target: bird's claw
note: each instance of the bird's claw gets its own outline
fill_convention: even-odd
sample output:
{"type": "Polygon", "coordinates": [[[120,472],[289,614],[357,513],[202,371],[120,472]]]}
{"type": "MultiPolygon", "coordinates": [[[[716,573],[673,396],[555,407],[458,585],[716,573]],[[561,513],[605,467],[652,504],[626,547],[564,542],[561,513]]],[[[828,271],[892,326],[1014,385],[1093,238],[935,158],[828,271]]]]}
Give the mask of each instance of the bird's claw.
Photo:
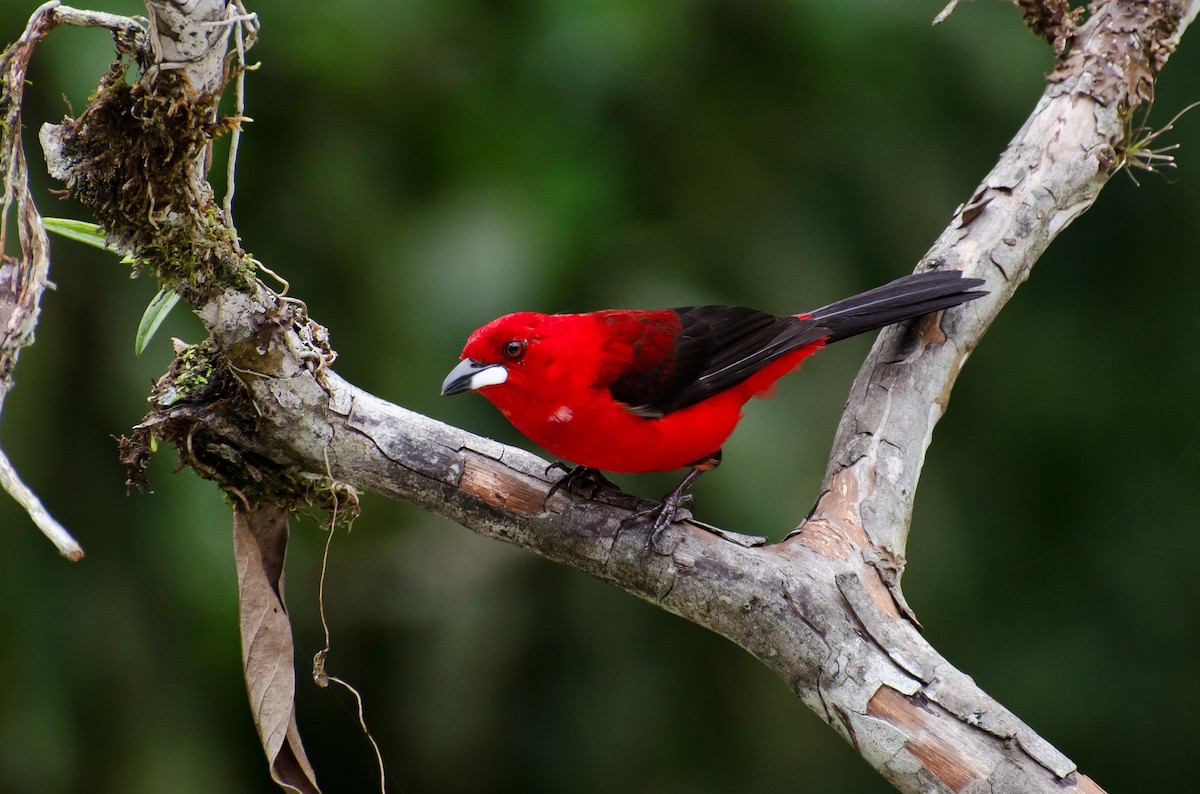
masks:
{"type": "Polygon", "coordinates": [[[564,476],[551,486],[544,499],[543,506],[560,490],[564,490],[568,493],[575,493],[578,485],[585,482],[591,484],[591,489],[587,494],[579,493],[588,499],[594,498],[597,491],[602,487],[617,489],[616,485],[610,481],[597,469],[577,465],[569,467],[561,461],[556,461],[547,466],[546,471],[547,476],[554,469],[565,470],[564,476]]]}
{"type": "Polygon", "coordinates": [[[650,529],[646,544],[646,549],[653,547],[663,530],[677,521],[690,516],[680,514],[687,513],[685,506],[693,501],[693,496],[688,493],[678,494],[673,492],[665,497],[662,502],[645,509],[634,512],[627,518],[625,522],[636,522],[649,521],[650,529]]]}
{"type": "Polygon", "coordinates": [[[583,468],[579,466],[572,466],[560,460],[555,460],[546,466],[544,472],[544,476],[549,477],[550,473],[555,470],[562,471],[568,476],[575,470],[583,468]]]}

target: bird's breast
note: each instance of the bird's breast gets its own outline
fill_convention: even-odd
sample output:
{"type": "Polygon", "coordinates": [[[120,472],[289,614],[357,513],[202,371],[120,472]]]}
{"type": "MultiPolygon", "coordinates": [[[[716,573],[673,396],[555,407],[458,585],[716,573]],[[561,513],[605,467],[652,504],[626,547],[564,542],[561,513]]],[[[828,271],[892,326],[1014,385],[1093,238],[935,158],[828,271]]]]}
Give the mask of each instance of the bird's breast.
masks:
{"type": "Polygon", "coordinates": [[[739,405],[715,406],[711,402],[659,417],[639,416],[603,392],[581,399],[552,401],[539,406],[530,401],[515,401],[500,408],[502,413],[522,433],[555,456],[580,465],[618,473],[638,473],[679,469],[716,452],[731,433],[740,415],[739,405]]]}

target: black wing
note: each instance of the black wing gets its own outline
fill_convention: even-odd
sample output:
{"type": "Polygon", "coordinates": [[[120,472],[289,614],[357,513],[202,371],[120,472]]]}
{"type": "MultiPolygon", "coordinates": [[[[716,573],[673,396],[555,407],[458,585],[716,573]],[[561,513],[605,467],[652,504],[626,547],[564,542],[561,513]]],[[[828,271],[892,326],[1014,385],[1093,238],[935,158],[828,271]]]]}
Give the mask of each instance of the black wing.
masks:
{"type": "Polygon", "coordinates": [[[657,417],[688,407],[740,383],[774,359],[828,335],[815,321],[788,316],[778,316],[745,307],[711,305],[673,309],[680,325],[670,352],[657,367],[629,373],[614,381],[609,388],[615,399],[630,406],[630,410],[642,416],[657,417]]]}
{"type": "Polygon", "coordinates": [[[965,279],[960,271],[936,271],[905,276],[882,286],[799,316],[778,316],[745,307],[713,305],[673,309],[680,325],[669,351],[656,365],[623,375],[608,386],[613,397],[639,415],[653,418],[686,408],[742,382],[779,357],[821,340],[829,343],[973,300],[987,293],[971,289],[983,283],[981,279],[965,279]]]}

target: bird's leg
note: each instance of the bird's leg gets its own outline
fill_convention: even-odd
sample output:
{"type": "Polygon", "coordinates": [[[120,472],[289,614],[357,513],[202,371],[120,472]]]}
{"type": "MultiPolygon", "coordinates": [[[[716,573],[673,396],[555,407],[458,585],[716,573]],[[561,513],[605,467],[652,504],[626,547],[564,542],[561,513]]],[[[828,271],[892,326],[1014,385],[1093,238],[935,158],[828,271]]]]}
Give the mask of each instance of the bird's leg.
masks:
{"type": "Polygon", "coordinates": [[[686,492],[705,469],[692,469],[675,488],[664,497],[659,505],[645,512],[646,517],[653,517],[651,543],[664,528],[675,521],[678,511],[694,499],[693,495],[686,492]]]}
{"type": "Polygon", "coordinates": [[[648,549],[665,527],[674,522],[680,509],[695,498],[687,492],[696,480],[703,472],[717,467],[721,460],[721,449],[714,453],[689,465],[693,468],[674,489],[664,497],[660,504],[647,510],[634,513],[630,518],[633,520],[652,519],[651,531],[647,544],[648,549]]]}
{"type": "Polygon", "coordinates": [[[578,485],[584,482],[591,483],[591,491],[585,498],[593,498],[598,488],[607,486],[616,489],[616,485],[603,476],[600,470],[578,465],[569,467],[559,460],[547,466],[546,474],[555,469],[565,470],[566,474],[552,486],[544,499],[543,506],[561,489],[565,489],[567,493],[573,493],[578,485]]]}

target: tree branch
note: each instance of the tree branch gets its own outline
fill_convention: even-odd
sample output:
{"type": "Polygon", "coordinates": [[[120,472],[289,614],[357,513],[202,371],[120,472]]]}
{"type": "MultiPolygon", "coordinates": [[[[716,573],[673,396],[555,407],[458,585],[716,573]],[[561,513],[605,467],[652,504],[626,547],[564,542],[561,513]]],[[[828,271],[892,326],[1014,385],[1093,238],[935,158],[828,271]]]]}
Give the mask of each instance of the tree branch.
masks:
{"type": "Polygon", "coordinates": [[[837,523],[844,515],[866,531],[872,546],[886,561],[902,561],[920,472],[935,424],[947,408],[949,393],[965,360],[1053,239],[1092,205],[1109,177],[1126,164],[1133,109],[1152,98],[1154,80],[1200,6],[1199,2],[1094,3],[1090,19],[1076,34],[1079,42],[1059,63],[1036,107],[992,169],[918,265],[955,268],[988,281],[989,296],[958,309],[937,328],[926,327],[924,339],[906,339],[904,327],[885,328],[859,372],[837,432],[823,484],[825,494],[810,520],[837,523]],[[925,342],[945,337],[949,343],[926,347],[925,342]]]}
{"type": "MultiPolygon", "coordinates": [[[[156,194],[199,197],[198,207],[166,215],[169,238],[145,247],[139,231],[118,226],[132,215],[104,217],[107,231],[148,262],[165,250],[189,262],[189,269],[155,267],[166,285],[181,289],[212,334],[212,343],[191,348],[155,387],[151,411],[125,450],[133,462],[149,454],[151,436],[173,442],[195,470],[251,503],[329,504],[350,485],[423,506],[476,531],[585,571],[735,641],[780,675],[795,693],[901,790],[1100,791],[1074,764],[949,664],[918,633],[898,587],[912,504],[926,448],[965,359],[1051,240],[1094,202],[1102,185],[1126,160],[1129,113],[1148,98],[1158,73],[1200,2],[1098,2],[1078,29],[1029,120],[920,264],[958,268],[987,279],[990,295],[937,320],[882,333],[856,380],[831,456],[823,494],[810,517],[781,545],[756,547],[727,542],[691,522],[672,525],[649,550],[646,526],[625,523],[636,499],[605,489],[589,500],[549,491],[545,460],[394,406],[341,380],[329,367],[333,359],[324,329],[309,319],[302,303],[275,294],[251,276],[251,262],[218,218],[207,184],[171,185],[156,194]]],[[[89,130],[72,123],[49,135],[51,167],[79,194],[105,175],[89,172],[78,157],[89,130]]],[[[188,86],[209,85],[210,71],[158,89],[184,103],[209,102],[188,86]]],[[[170,103],[151,103],[143,108],[151,119],[170,103]]],[[[147,173],[143,187],[156,189],[159,175],[147,173]]],[[[218,58],[188,60],[216,70],[218,58]]],[[[201,104],[196,124],[204,124],[210,104],[201,104]]]]}

